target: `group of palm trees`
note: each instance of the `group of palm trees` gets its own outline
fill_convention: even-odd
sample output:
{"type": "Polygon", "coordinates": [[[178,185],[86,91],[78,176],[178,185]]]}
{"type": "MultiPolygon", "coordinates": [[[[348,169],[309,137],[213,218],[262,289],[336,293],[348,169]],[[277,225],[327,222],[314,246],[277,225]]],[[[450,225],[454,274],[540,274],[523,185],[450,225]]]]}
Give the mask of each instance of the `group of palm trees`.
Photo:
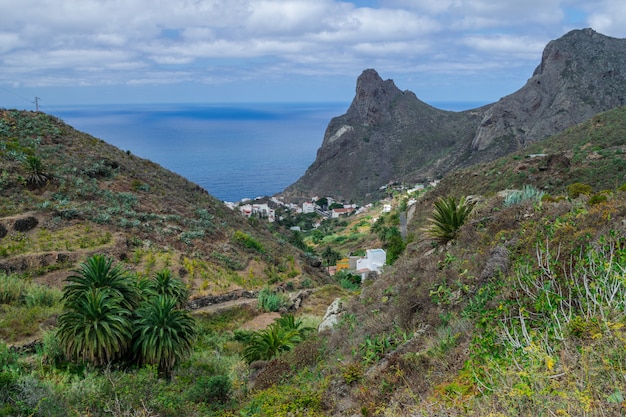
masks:
{"type": "Polygon", "coordinates": [[[63,296],[64,310],[58,319],[58,338],[66,356],[70,360],[87,362],[99,367],[116,362],[123,363],[150,364],[157,366],[160,375],[169,379],[176,364],[190,354],[195,333],[195,321],[184,308],[188,295],[185,284],[173,276],[167,268],[157,272],[150,278],[138,279],[124,270],[120,264],[113,265],[113,260],[103,255],[98,254],[92,256],[68,277],[63,296]]]}

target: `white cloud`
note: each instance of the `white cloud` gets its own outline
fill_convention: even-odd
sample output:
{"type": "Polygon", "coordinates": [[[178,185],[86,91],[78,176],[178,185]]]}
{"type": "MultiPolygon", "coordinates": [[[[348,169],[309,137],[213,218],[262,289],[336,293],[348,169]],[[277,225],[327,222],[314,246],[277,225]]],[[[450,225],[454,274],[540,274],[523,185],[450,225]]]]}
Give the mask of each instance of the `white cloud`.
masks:
{"type": "Polygon", "coordinates": [[[605,0],[594,3],[594,7],[588,20],[591,27],[601,33],[611,34],[612,36],[619,37],[626,37],[626,3],[622,0],[605,0]]]}
{"type": "Polygon", "coordinates": [[[532,69],[536,66],[546,43],[564,34],[573,24],[567,19],[573,9],[581,14],[584,23],[609,36],[626,36],[626,3],[622,0],[600,0],[592,4],[587,0],[529,0],[523,1],[479,0],[381,0],[375,6],[355,0],[20,0],[18,8],[14,0],[0,0],[0,85],[73,85],[82,84],[156,85],[198,80],[215,83],[263,77],[280,71],[282,77],[318,74],[352,77],[361,69],[368,67],[399,74],[419,71],[422,75],[448,73],[462,77],[465,72],[498,71],[506,64],[532,69]]]}

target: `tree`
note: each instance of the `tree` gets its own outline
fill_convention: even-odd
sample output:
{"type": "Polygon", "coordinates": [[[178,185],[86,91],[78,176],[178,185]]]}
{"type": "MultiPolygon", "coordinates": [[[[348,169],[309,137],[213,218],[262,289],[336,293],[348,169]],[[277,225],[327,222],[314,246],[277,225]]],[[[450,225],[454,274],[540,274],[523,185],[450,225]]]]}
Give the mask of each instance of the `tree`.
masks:
{"type": "Polygon", "coordinates": [[[139,300],[138,290],[124,270],[119,266],[113,266],[111,259],[101,255],[93,255],[66,279],[68,283],[64,289],[63,299],[64,303],[64,311],[59,317],[59,339],[67,356],[73,359],[85,360],[97,365],[103,365],[121,357],[127,352],[132,336],[132,312],[139,300]]]}
{"type": "Polygon", "coordinates": [[[331,265],[331,264],[335,264],[338,259],[340,259],[341,255],[337,252],[333,250],[330,246],[326,246],[326,247],[322,253],[321,256],[325,261],[326,259],[327,267],[331,265]]]}
{"type": "Polygon", "coordinates": [[[88,288],[79,296],[73,297],[65,302],[65,310],[58,318],[58,332],[59,340],[67,356],[73,359],[81,359],[92,363],[97,366],[106,364],[123,356],[127,351],[132,335],[131,311],[123,306],[124,302],[119,294],[107,288],[88,288]]]}
{"type": "Polygon", "coordinates": [[[447,199],[439,198],[434,204],[434,211],[430,219],[430,226],[426,231],[429,236],[435,239],[438,244],[445,244],[455,238],[460,228],[465,222],[472,210],[474,205],[466,201],[465,196],[458,199],[454,197],[448,197],[447,199]]]}
{"type": "Polygon", "coordinates": [[[177,308],[183,308],[188,299],[188,291],[184,282],[174,277],[169,269],[163,269],[163,270],[156,272],[151,279],[146,282],[143,289],[145,294],[151,297],[162,295],[163,296],[172,296],[176,301],[177,308]]]}
{"type": "Polygon", "coordinates": [[[263,330],[253,333],[246,343],[243,355],[245,360],[249,363],[259,360],[269,360],[276,356],[282,352],[291,350],[304,339],[304,335],[309,331],[309,328],[303,326],[301,320],[296,320],[291,316],[288,315],[275,320],[275,322],[263,330]]]}
{"type": "Polygon", "coordinates": [[[65,281],[69,282],[64,289],[64,294],[63,298],[68,305],[72,305],[92,289],[98,288],[107,289],[117,294],[121,299],[122,306],[130,310],[134,309],[139,302],[140,296],[137,286],[133,282],[125,270],[119,265],[113,266],[113,260],[101,254],[97,254],[87,259],[87,261],[81,264],[78,270],[73,270],[74,274],[67,277],[65,281]]]}
{"type": "Polygon", "coordinates": [[[148,363],[157,365],[160,374],[169,380],[175,365],[189,355],[192,349],[192,343],[195,336],[195,323],[193,318],[185,311],[176,308],[177,301],[174,297],[166,295],[160,295],[147,300],[137,311],[137,317],[134,321],[135,329],[134,334],[133,349],[141,363],[148,363]]]}
{"type": "Polygon", "coordinates": [[[190,353],[195,333],[195,321],[187,312],[176,308],[184,305],[187,299],[187,291],[183,282],[173,277],[170,271],[165,269],[156,273],[153,278],[142,285],[143,293],[119,265],[114,266],[112,260],[102,255],[93,255],[66,279],[68,283],[63,291],[64,311],[59,317],[59,340],[69,358],[86,360],[97,366],[106,364],[126,356],[132,350],[139,363],[156,364],[161,375],[169,379],[174,366],[190,353]]]}

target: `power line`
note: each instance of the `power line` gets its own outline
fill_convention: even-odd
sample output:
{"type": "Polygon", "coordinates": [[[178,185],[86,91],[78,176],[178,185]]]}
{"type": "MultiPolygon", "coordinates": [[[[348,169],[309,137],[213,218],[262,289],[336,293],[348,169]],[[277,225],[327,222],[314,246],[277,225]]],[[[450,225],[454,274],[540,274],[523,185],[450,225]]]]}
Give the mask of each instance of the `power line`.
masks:
{"type": "Polygon", "coordinates": [[[10,94],[22,100],[31,104],[35,104],[36,110],[37,111],[39,111],[39,100],[41,100],[41,98],[37,97],[35,97],[35,101],[32,101],[32,100],[14,92],[2,86],[0,86],[0,90],[1,89],[10,94]]]}

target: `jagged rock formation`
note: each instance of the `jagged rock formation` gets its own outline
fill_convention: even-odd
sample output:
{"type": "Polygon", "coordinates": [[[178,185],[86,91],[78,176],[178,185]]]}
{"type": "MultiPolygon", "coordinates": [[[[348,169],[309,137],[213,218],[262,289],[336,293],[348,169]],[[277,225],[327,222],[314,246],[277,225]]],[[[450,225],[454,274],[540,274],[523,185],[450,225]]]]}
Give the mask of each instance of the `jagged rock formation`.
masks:
{"type": "Polygon", "coordinates": [[[316,159],[301,178],[285,190],[284,195],[291,198],[319,195],[363,202],[374,199],[380,187],[392,181],[417,181],[441,176],[457,168],[494,159],[582,122],[600,112],[626,104],[626,40],[607,37],[590,29],[571,31],[546,46],[540,63],[533,75],[521,89],[491,105],[463,112],[450,112],[434,108],[419,100],[413,92],[399,90],[392,80],[383,81],[374,69],[365,70],[358,78],[355,97],[346,113],[330,121],[316,159]]]}

